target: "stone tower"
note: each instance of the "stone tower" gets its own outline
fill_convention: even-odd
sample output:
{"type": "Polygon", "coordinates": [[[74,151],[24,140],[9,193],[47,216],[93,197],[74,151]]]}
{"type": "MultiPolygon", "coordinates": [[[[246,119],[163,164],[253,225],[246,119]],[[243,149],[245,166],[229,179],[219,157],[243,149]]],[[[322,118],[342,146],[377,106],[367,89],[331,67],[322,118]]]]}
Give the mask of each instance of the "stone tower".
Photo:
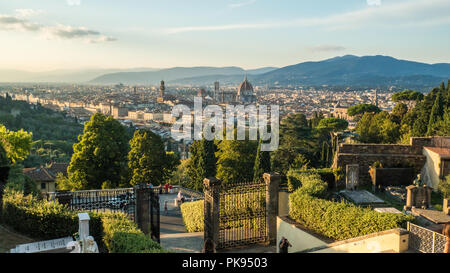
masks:
{"type": "Polygon", "coordinates": [[[160,97],[162,98],[164,97],[165,89],[165,82],[162,80],[160,84],[160,97]]]}

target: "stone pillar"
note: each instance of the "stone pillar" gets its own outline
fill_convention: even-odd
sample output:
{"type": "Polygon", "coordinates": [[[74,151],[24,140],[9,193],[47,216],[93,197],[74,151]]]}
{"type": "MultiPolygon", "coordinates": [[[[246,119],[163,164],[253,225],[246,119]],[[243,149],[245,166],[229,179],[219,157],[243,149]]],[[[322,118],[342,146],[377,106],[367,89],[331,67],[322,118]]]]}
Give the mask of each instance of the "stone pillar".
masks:
{"type": "Polygon", "coordinates": [[[404,206],[404,210],[411,210],[412,207],[415,206],[415,199],[417,190],[417,186],[413,185],[409,185],[411,186],[406,187],[407,192],[407,196],[406,205],[404,206]]]}
{"type": "Polygon", "coordinates": [[[90,218],[88,213],[78,213],[79,223],[79,228],[78,232],[79,236],[79,240],[82,241],[86,239],[89,235],[89,222],[90,218]]]}
{"type": "Polygon", "coordinates": [[[204,204],[205,207],[204,212],[204,240],[209,239],[213,241],[215,246],[218,247],[219,229],[219,205],[220,197],[221,181],[214,177],[209,178],[205,178],[203,182],[204,186],[204,195],[205,193],[204,204]]]}
{"type": "Polygon", "coordinates": [[[446,215],[450,215],[450,198],[444,198],[443,201],[443,211],[446,215]]]}
{"type": "Polygon", "coordinates": [[[263,177],[266,184],[266,209],[267,217],[268,237],[269,243],[272,245],[276,244],[277,234],[277,227],[278,205],[278,200],[279,186],[281,178],[279,174],[275,173],[264,173],[263,177]]]}
{"type": "Polygon", "coordinates": [[[146,235],[150,234],[151,230],[150,215],[150,190],[152,190],[147,187],[138,185],[134,187],[134,191],[136,196],[135,209],[135,222],[140,230],[146,235]]]}

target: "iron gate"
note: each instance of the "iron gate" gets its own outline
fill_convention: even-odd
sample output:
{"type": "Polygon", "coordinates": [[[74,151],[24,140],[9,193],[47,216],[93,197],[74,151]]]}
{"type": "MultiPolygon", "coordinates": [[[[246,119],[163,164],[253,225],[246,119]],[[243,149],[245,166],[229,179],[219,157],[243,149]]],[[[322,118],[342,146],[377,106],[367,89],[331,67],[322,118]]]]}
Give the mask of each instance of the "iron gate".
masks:
{"type": "Polygon", "coordinates": [[[409,240],[409,248],[424,253],[443,253],[445,248],[446,240],[445,236],[441,234],[425,228],[420,226],[418,226],[408,222],[409,240]]]}
{"type": "Polygon", "coordinates": [[[267,193],[265,181],[252,182],[229,184],[223,185],[220,191],[219,204],[219,232],[217,249],[221,249],[268,242],[267,210],[266,209],[266,195],[267,193]]]}
{"type": "Polygon", "coordinates": [[[154,191],[150,191],[150,224],[151,238],[155,241],[159,243],[160,243],[160,198],[158,193],[154,191]]]}
{"type": "Polygon", "coordinates": [[[45,193],[47,200],[58,200],[59,203],[67,205],[72,210],[88,211],[103,212],[116,212],[118,211],[126,213],[131,219],[135,219],[135,208],[136,196],[133,188],[126,188],[122,189],[89,190],[81,191],[62,191],[45,193]]]}
{"type": "Polygon", "coordinates": [[[128,215],[129,218],[134,221],[141,230],[146,234],[150,233],[153,240],[159,242],[160,240],[160,208],[159,187],[151,189],[147,187],[137,187],[135,188],[113,189],[97,190],[75,191],[64,191],[45,193],[44,195],[47,200],[57,200],[61,204],[67,205],[68,209],[82,211],[109,212],[122,212],[128,215]]]}

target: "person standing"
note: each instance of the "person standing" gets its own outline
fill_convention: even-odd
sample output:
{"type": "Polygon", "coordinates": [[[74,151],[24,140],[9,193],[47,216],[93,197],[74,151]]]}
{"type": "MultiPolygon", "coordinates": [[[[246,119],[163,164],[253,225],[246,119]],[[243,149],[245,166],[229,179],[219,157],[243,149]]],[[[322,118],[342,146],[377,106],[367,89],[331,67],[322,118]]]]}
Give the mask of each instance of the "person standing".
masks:
{"type": "Polygon", "coordinates": [[[164,203],[164,209],[166,216],[168,213],[168,203],[167,199],[164,203]]]}
{"type": "Polygon", "coordinates": [[[284,237],[283,236],[279,244],[279,251],[280,249],[279,253],[288,253],[288,248],[292,246],[288,240],[284,237]]]}

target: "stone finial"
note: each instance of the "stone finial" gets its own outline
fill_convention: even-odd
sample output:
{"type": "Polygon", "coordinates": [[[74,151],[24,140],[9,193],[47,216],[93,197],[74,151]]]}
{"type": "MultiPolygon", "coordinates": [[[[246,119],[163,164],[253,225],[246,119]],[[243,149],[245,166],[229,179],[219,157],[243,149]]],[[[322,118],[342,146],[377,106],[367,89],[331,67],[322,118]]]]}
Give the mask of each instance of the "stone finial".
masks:
{"type": "Polygon", "coordinates": [[[215,186],[221,185],[221,181],[218,179],[214,177],[209,177],[211,178],[205,178],[203,181],[204,186],[208,188],[215,186]]]}

